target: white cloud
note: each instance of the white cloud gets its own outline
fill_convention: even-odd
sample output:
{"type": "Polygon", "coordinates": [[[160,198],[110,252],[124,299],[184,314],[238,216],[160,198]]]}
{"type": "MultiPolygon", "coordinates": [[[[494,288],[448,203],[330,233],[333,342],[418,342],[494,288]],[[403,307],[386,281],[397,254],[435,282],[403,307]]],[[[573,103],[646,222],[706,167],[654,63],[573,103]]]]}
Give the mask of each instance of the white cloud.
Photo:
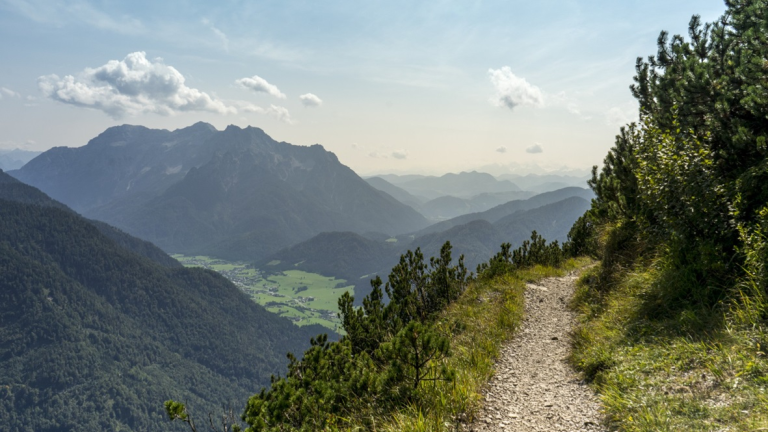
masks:
{"type": "Polygon", "coordinates": [[[535,107],[544,107],[544,96],[542,91],[536,86],[531,84],[524,78],[517,77],[507,65],[499,69],[489,69],[489,74],[491,82],[496,90],[496,94],[491,99],[491,103],[499,107],[504,106],[511,109],[521,105],[535,107]]]}
{"type": "Polygon", "coordinates": [[[635,107],[630,108],[628,107],[626,108],[614,107],[610,109],[605,113],[606,123],[610,126],[623,126],[628,124],[632,122],[637,122],[639,118],[639,115],[635,107]]]}
{"type": "Polygon", "coordinates": [[[317,96],[311,93],[306,93],[306,94],[299,96],[302,104],[306,107],[318,107],[322,105],[323,101],[317,96]]]}
{"type": "Polygon", "coordinates": [[[253,113],[268,115],[280,121],[290,124],[295,124],[296,122],[291,116],[287,108],[271,104],[269,108],[264,108],[248,102],[238,101],[233,102],[237,107],[239,111],[253,113]]]}
{"type": "Polygon", "coordinates": [[[20,94],[12,90],[5,87],[0,87],[0,96],[1,98],[3,93],[4,94],[11,97],[17,98],[21,98],[20,94]]]}
{"type": "Polygon", "coordinates": [[[526,153],[533,154],[543,153],[543,149],[541,145],[539,143],[533,144],[535,145],[530,146],[525,149],[526,153]]]}
{"type": "Polygon", "coordinates": [[[389,157],[385,154],[375,151],[369,153],[369,156],[373,158],[380,158],[385,159],[389,157]]]}
{"type": "Polygon", "coordinates": [[[257,92],[261,92],[266,93],[281,99],[285,99],[286,95],[279,90],[275,85],[269,83],[264,79],[256,75],[252,77],[241,78],[234,82],[244,88],[257,92]]]}
{"type": "Polygon", "coordinates": [[[294,124],[295,122],[290,115],[289,111],[285,107],[273,105],[271,103],[270,107],[265,110],[264,113],[273,117],[279,120],[289,124],[294,124]]]}
{"type": "Polygon", "coordinates": [[[162,59],[148,60],[144,52],[134,52],[126,56],[122,61],[112,60],[106,64],[97,68],[87,68],[76,77],[69,74],[61,78],[56,75],[42,76],[38,78],[38,85],[42,93],[48,98],[72,105],[101,110],[115,119],[130,115],[149,113],[168,115],[189,111],[203,111],[221,114],[235,114],[237,109],[199,90],[185,86],[185,77],[176,69],[163,63],[162,59]]]}
{"type": "Polygon", "coordinates": [[[396,150],[391,153],[392,157],[396,159],[403,160],[407,158],[409,153],[405,150],[396,150]]]}
{"type": "Polygon", "coordinates": [[[504,146],[499,146],[495,151],[499,153],[505,153],[507,152],[507,148],[504,146]]]}

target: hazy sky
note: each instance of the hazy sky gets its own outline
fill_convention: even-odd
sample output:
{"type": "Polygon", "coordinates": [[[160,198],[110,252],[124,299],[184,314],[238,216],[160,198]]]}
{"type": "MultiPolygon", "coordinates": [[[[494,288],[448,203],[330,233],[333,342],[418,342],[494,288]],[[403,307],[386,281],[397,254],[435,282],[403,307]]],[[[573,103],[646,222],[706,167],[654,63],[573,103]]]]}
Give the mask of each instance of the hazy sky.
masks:
{"type": "Polygon", "coordinates": [[[46,149],[55,146],[81,146],[108,127],[126,123],[173,130],[203,120],[221,129],[230,124],[260,127],[277,140],[303,145],[320,143],[359,173],[406,172],[440,173],[471,169],[490,164],[585,168],[601,162],[620,125],[637,117],[636,104],[629,91],[636,57],[655,53],[656,38],[661,30],[685,34],[690,16],[697,13],[710,22],[725,10],[722,0],[402,1],[111,1],[0,0],[0,148],[46,149]]]}

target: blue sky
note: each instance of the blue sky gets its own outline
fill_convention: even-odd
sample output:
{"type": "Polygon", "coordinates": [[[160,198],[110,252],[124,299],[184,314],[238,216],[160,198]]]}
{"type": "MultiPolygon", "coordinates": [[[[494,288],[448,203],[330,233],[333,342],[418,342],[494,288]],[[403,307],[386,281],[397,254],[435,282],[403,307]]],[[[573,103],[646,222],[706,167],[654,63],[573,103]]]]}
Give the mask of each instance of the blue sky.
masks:
{"type": "Polygon", "coordinates": [[[636,105],[629,92],[636,57],[653,54],[660,30],[685,34],[690,16],[697,13],[710,22],[725,10],[722,0],[522,1],[218,1],[178,1],[156,2],[0,0],[0,148],[46,149],[55,146],[81,146],[109,126],[127,123],[174,130],[204,120],[221,129],[230,124],[259,126],[275,139],[302,145],[320,143],[359,173],[408,172],[440,173],[494,166],[500,171],[528,166],[586,168],[601,162],[620,126],[636,117],[636,105]]]}

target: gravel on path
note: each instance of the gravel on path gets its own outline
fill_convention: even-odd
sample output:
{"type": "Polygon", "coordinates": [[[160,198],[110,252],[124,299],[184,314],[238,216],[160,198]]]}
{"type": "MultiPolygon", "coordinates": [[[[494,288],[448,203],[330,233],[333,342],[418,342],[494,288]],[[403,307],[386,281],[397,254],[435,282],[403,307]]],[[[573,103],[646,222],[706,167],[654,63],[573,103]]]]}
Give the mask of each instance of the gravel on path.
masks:
{"type": "Polygon", "coordinates": [[[595,394],[580,378],[567,361],[570,350],[570,332],[575,323],[575,315],[567,306],[575,287],[576,276],[570,275],[565,277],[545,279],[536,284],[528,284],[525,295],[526,318],[517,335],[503,347],[496,368],[495,374],[484,391],[484,407],[478,417],[467,429],[475,432],[506,431],[603,431],[607,430],[601,423],[600,404],[595,394]]]}

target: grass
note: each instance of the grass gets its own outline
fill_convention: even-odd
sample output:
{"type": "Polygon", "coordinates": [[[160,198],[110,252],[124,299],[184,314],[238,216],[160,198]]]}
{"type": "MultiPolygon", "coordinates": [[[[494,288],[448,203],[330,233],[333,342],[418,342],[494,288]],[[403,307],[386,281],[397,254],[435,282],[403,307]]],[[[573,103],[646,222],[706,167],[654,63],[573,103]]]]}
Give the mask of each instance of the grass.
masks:
{"type": "Polygon", "coordinates": [[[766,298],[752,284],[743,283],[729,291],[723,300],[713,306],[683,301],[670,295],[685,287],[697,289],[684,273],[660,260],[621,270],[608,287],[601,283],[602,266],[597,266],[582,275],[572,306],[579,312],[580,323],[575,332],[572,362],[590,381],[601,397],[609,428],[622,431],[768,431],[768,360],[765,355],[768,344],[768,327],[765,322],[766,298]]]}
{"type": "Polygon", "coordinates": [[[494,373],[494,366],[504,342],[514,335],[523,318],[524,306],[524,292],[526,282],[535,282],[543,278],[565,275],[568,271],[586,266],[588,260],[570,260],[561,268],[538,267],[497,278],[491,281],[478,281],[471,283],[462,297],[444,312],[438,322],[438,330],[450,336],[452,356],[446,360],[448,366],[457,372],[454,382],[424,383],[422,389],[426,403],[420,407],[412,406],[383,421],[375,430],[417,432],[457,430],[460,424],[471,422],[481,406],[481,390],[494,373]]]}
{"type": "Polygon", "coordinates": [[[205,256],[186,256],[177,254],[172,256],[186,266],[204,267],[218,272],[225,276],[251,296],[252,299],[272,312],[290,319],[298,325],[307,325],[318,324],[335,331],[339,330],[340,322],[337,315],[338,308],[337,300],[346,291],[354,291],[354,287],[343,280],[297,270],[290,270],[279,273],[267,275],[245,263],[227,261],[205,256]]]}

